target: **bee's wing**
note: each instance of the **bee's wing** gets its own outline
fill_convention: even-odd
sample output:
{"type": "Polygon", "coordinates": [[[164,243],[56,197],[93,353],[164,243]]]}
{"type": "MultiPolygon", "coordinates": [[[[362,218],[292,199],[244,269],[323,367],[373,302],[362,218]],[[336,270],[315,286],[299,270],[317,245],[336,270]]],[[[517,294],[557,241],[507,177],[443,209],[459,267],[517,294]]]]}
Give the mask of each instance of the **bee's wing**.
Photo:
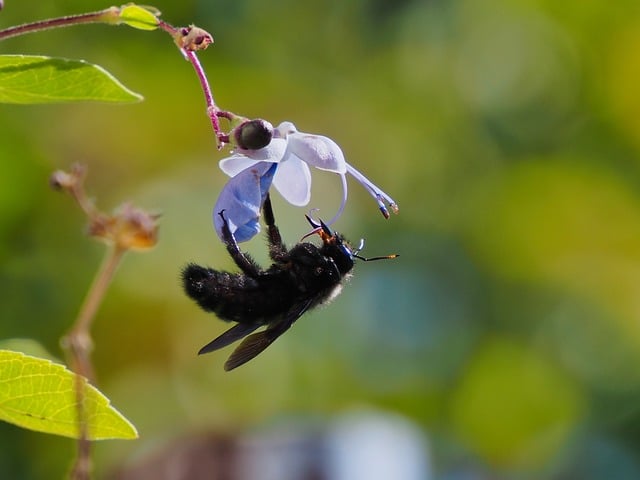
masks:
{"type": "Polygon", "coordinates": [[[244,339],[242,343],[235,350],[224,365],[224,369],[227,371],[237,368],[255,357],[263,351],[270,345],[280,336],[291,327],[294,322],[307,311],[312,304],[314,299],[312,298],[295,305],[288,311],[280,321],[270,326],[265,330],[261,332],[253,334],[244,339]]]}
{"type": "Polygon", "coordinates": [[[224,347],[242,338],[251,333],[259,327],[259,324],[245,324],[239,323],[234,326],[200,349],[198,353],[199,355],[214,351],[224,347]]]}

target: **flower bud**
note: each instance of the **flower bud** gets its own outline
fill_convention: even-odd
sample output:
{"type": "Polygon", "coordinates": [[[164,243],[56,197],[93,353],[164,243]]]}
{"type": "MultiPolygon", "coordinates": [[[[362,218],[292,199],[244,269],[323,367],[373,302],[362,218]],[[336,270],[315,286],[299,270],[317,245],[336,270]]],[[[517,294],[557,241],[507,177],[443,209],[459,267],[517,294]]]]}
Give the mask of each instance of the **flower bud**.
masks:
{"type": "Polygon", "coordinates": [[[114,215],[98,214],[92,218],[89,227],[89,235],[99,238],[124,250],[146,250],[156,245],[158,233],[158,215],[152,214],[128,204],[121,205],[114,215]]]}
{"type": "Polygon", "coordinates": [[[86,166],[79,164],[74,164],[70,172],[66,172],[62,170],[55,171],[49,178],[49,184],[53,189],[58,190],[71,192],[80,186],[81,188],[86,175],[86,166]]]}
{"type": "Polygon", "coordinates": [[[273,126],[268,121],[261,119],[256,119],[243,122],[233,130],[233,137],[238,147],[243,150],[257,150],[267,146],[270,143],[273,136],[273,126]]]}
{"type": "Polygon", "coordinates": [[[191,25],[191,26],[180,29],[179,34],[174,39],[177,45],[181,48],[191,51],[197,51],[206,49],[211,44],[214,42],[213,37],[208,32],[201,28],[191,25]]]}

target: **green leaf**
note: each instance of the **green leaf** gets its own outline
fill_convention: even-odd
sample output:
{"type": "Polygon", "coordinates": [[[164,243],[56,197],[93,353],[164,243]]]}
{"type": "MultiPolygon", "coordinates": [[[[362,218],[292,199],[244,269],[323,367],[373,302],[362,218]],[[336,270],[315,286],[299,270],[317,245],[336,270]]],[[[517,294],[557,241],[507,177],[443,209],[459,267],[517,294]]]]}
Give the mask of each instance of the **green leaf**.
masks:
{"type": "Polygon", "coordinates": [[[128,4],[123,6],[120,10],[119,18],[121,22],[135,28],[143,30],[155,30],[158,26],[158,17],[161,13],[153,7],[144,7],[133,4],[128,4]]]}
{"type": "Polygon", "coordinates": [[[25,104],[59,103],[66,102],[89,101],[127,103],[140,101],[143,97],[129,90],[103,68],[83,61],[42,56],[0,55],[0,103],[25,104]]]}
{"type": "MultiPolygon", "coordinates": [[[[0,350],[0,419],[28,429],[75,438],[79,437],[79,427],[77,419],[77,403],[75,387],[78,377],[62,365],[46,360],[7,350],[0,350]]],[[[112,406],[106,397],[82,378],[84,389],[83,408],[90,440],[111,439],[130,439],[137,438],[137,432],[134,426],[112,406]]]]}

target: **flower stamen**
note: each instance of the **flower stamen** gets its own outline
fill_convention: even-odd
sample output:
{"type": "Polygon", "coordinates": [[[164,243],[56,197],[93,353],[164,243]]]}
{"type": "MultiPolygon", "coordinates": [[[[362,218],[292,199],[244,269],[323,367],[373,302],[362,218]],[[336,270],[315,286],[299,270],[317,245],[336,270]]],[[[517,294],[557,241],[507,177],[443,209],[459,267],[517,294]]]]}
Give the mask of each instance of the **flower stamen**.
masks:
{"type": "Polygon", "coordinates": [[[355,179],[359,181],[376,201],[382,214],[387,219],[391,217],[385,204],[385,200],[394,214],[398,213],[399,209],[395,201],[390,196],[380,189],[372,182],[354,167],[347,163],[347,170],[355,179]]]}

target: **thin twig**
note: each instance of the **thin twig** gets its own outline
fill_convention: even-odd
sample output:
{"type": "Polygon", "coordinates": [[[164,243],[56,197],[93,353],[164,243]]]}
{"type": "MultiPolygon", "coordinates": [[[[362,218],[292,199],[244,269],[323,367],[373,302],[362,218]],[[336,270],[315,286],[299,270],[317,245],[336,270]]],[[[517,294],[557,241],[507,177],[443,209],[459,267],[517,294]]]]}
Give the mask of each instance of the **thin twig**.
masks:
{"type": "Polygon", "coordinates": [[[90,331],[93,320],[98,309],[113,278],[115,272],[126,250],[112,244],[107,250],[102,264],[87,294],[77,317],[71,329],[65,337],[63,344],[72,357],[74,370],[91,381],[95,380],[89,356],[93,346],[90,331]]]}
{"type": "Polygon", "coordinates": [[[86,379],[92,382],[95,380],[93,367],[90,356],[93,344],[90,332],[92,322],[126,250],[114,246],[110,246],[89,290],[74,324],[69,332],[63,339],[63,345],[67,351],[69,357],[69,363],[76,374],[76,396],[79,432],[77,456],[70,477],[75,480],[89,480],[91,472],[91,447],[84,406],[86,379]]]}
{"type": "Polygon", "coordinates": [[[195,71],[204,94],[207,107],[207,113],[211,123],[218,142],[218,148],[220,149],[225,145],[221,140],[221,129],[218,118],[218,112],[219,110],[215,103],[211,89],[205,73],[195,52],[189,50],[185,51],[186,57],[192,65],[195,71]]]}
{"type": "Polygon", "coordinates": [[[69,365],[76,374],[75,388],[78,424],[78,441],[77,456],[71,474],[72,480],[89,480],[92,470],[90,437],[84,401],[87,382],[95,382],[95,377],[91,357],[92,347],[91,328],[96,314],[105,296],[106,292],[125,253],[129,250],[147,250],[157,243],[157,215],[150,214],[129,204],[123,205],[112,215],[101,212],[87,195],[84,187],[87,171],[85,166],[77,164],[73,166],[70,172],[56,171],[51,176],[50,183],[53,188],[69,193],[88,217],[90,235],[107,243],[108,249],[83,302],[76,319],[68,333],[64,336],[61,343],[67,354],[69,365]]]}
{"type": "Polygon", "coordinates": [[[104,10],[93,12],[74,15],[70,15],[56,18],[37,21],[15,26],[0,30],[0,40],[4,40],[10,38],[30,33],[39,32],[45,30],[73,25],[92,23],[109,23],[109,19],[117,17],[119,9],[112,7],[104,10]]]}
{"type": "Polygon", "coordinates": [[[209,44],[213,42],[213,37],[205,31],[197,27],[177,28],[162,20],[158,20],[158,27],[173,37],[176,44],[179,48],[185,59],[190,62],[195,71],[205,98],[206,106],[206,111],[212,125],[216,137],[218,149],[222,149],[227,142],[229,137],[221,131],[219,122],[220,110],[217,106],[214,100],[212,91],[205,72],[196,53],[197,50],[205,49],[209,44]]]}

